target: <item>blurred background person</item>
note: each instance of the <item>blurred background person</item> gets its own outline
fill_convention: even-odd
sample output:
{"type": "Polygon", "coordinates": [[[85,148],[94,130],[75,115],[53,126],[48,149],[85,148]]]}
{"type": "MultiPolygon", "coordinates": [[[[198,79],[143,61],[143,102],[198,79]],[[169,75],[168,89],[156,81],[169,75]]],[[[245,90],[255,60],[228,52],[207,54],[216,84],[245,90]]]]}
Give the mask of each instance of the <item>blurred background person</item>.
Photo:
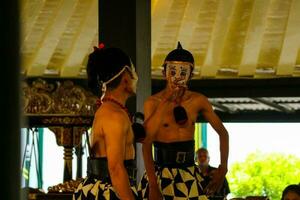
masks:
{"type": "MultiPolygon", "coordinates": [[[[218,169],[209,165],[210,158],[209,153],[207,149],[202,147],[203,148],[199,148],[196,153],[197,158],[196,160],[198,164],[198,166],[204,179],[203,183],[202,184],[204,188],[208,185],[213,175],[213,173],[218,169]]],[[[209,199],[216,199],[214,200],[221,199],[226,199],[226,197],[230,192],[230,190],[228,182],[225,176],[224,182],[220,190],[214,193],[209,199]]]]}

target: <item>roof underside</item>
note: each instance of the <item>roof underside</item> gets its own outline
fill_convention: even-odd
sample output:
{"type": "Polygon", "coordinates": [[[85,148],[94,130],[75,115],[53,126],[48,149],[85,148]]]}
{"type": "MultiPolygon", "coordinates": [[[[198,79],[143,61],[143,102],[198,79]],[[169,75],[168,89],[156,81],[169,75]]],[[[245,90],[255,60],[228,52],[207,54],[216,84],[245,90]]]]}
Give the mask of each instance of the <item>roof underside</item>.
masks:
{"type": "MultiPolygon", "coordinates": [[[[161,74],[161,65],[167,53],[176,47],[177,41],[181,41],[184,48],[190,50],[195,58],[195,74],[191,85],[193,90],[200,91],[207,95],[222,118],[233,121],[248,119],[262,121],[278,117],[284,121],[299,121],[300,97],[299,81],[300,76],[300,1],[284,0],[259,0],[247,1],[225,0],[152,0],[152,45],[152,64],[153,92],[162,87],[161,74]],[[242,82],[245,87],[240,87],[242,82]],[[234,91],[235,95],[228,91],[234,91]],[[208,87],[203,88],[203,84],[208,87]],[[270,84],[273,80],[274,84],[270,84]]],[[[22,74],[28,77],[85,78],[85,67],[88,55],[98,43],[98,0],[21,0],[21,21],[22,31],[21,40],[22,74]]]]}

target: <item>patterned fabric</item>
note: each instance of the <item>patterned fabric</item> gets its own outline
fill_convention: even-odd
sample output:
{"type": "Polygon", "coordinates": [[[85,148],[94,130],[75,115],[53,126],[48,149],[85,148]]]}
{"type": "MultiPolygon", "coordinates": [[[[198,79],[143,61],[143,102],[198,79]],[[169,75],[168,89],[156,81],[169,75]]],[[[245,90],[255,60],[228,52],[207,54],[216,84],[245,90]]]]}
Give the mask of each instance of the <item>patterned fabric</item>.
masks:
{"type": "MultiPolygon", "coordinates": [[[[208,198],[204,195],[202,186],[201,185],[203,178],[201,177],[199,169],[195,166],[189,166],[191,167],[177,168],[164,167],[156,170],[156,174],[158,178],[158,183],[164,197],[164,200],[207,200],[208,198]]],[[[148,199],[149,188],[148,185],[148,179],[146,173],[145,173],[140,182],[138,189],[138,193],[139,199],[146,200],[148,199]]]]}
{"type": "MultiPolygon", "coordinates": [[[[73,200],[119,200],[119,199],[113,187],[112,187],[111,183],[101,181],[93,178],[89,178],[87,177],[79,184],[77,189],[76,190],[73,195],[73,200]]],[[[135,197],[137,198],[137,192],[135,187],[131,185],[131,188],[133,192],[135,197]]]]}

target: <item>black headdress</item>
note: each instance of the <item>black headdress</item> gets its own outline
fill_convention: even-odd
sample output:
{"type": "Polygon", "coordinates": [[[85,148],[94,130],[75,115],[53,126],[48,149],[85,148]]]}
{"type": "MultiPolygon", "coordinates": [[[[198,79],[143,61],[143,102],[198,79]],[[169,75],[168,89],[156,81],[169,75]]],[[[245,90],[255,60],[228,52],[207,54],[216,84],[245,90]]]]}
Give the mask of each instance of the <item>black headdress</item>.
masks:
{"type": "Polygon", "coordinates": [[[89,56],[87,67],[88,81],[88,85],[93,89],[97,88],[102,87],[102,96],[105,92],[107,83],[108,84],[120,75],[127,68],[125,67],[131,68],[131,61],[128,55],[119,48],[99,48],[95,47],[93,51],[89,56]]]}
{"type": "Polygon", "coordinates": [[[179,41],[177,47],[177,48],[173,50],[167,55],[165,59],[165,63],[169,61],[178,61],[187,62],[192,64],[192,68],[194,65],[194,59],[192,54],[188,51],[182,48],[182,47],[179,41]]]}

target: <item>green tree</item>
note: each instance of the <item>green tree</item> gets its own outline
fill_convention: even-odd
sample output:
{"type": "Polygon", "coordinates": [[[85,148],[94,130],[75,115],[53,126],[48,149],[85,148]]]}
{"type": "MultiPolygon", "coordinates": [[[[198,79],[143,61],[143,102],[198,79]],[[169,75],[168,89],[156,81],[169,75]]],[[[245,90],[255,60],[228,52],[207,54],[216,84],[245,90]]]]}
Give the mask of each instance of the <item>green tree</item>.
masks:
{"type": "Polygon", "coordinates": [[[235,197],[241,197],[257,195],[262,196],[267,196],[273,200],[280,200],[282,192],[285,187],[290,184],[300,183],[300,158],[293,155],[287,155],[278,153],[274,153],[264,154],[258,151],[249,155],[244,162],[238,162],[233,164],[230,169],[227,176],[228,181],[230,186],[231,192],[235,197]]]}

